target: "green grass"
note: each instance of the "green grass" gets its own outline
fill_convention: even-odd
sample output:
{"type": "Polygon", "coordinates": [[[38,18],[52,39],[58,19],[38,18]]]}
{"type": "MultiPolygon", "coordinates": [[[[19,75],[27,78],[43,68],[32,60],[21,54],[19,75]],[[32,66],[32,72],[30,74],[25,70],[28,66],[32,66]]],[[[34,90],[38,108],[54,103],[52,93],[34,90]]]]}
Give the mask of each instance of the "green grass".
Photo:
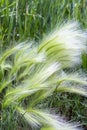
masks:
{"type": "MultiPolygon", "coordinates": [[[[40,44],[45,40],[41,41],[42,37],[43,37],[50,34],[48,33],[56,29],[53,29],[58,27],[62,24],[65,23],[70,20],[75,20],[79,22],[80,22],[81,28],[86,29],[87,27],[87,1],[85,0],[25,0],[27,1],[21,0],[1,0],[0,3],[0,55],[2,56],[6,49],[12,48],[14,46],[18,43],[22,42],[26,40],[29,41],[33,41],[33,45],[31,46],[36,46],[40,44]]],[[[70,118],[71,120],[80,121],[83,123],[81,124],[87,124],[86,113],[87,113],[86,106],[87,103],[85,98],[78,96],[73,96],[68,94],[60,95],[55,95],[55,94],[49,99],[48,97],[49,100],[45,101],[47,107],[53,108],[57,109],[58,106],[58,108],[57,112],[60,112],[65,116],[69,117],[67,110],[73,110],[72,114],[70,118]],[[61,98],[63,98],[63,101],[61,101],[61,98]],[[62,108],[62,112],[61,112],[61,108],[62,108]],[[50,100],[52,98],[54,99],[50,100]],[[70,102],[67,101],[69,100],[70,102]]],[[[66,67],[67,68],[63,68],[65,72],[66,71],[75,71],[79,73],[79,70],[84,68],[84,72],[83,75],[85,75],[87,68],[87,57],[85,52],[83,50],[82,60],[82,64],[79,65],[81,66],[76,66],[76,70],[75,68],[71,69],[66,67]]],[[[4,76],[3,70],[5,69],[6,75],[9,69],[10,70],[12,65],[14,64],[12,56],[14,56],[14,54],[13,53],[10,57],[10,62],[8,58],[7,58],[6,62],[8,62],[5,67],[2,63],[2,68],[4,68],[0,70],[0,79],[1,83],[4,76]],[[10,64],[11,60],[13,62],[10,64]]],[[[18,80],[22,80],[26,74],[27,71],[29,71],[27,67],[26,71],[18,77],[15,76],[20,73],[19,70],[17,74],[13,75],[12,80],[14,77],[19,78],[18,80]]],[[[9,121],[14,122],[9,116],[6,124],[0,123],[2,124],[1,129],[2,130],[2,126],[3,126],[7,125],[9,121]]],[[[15,63],[15,67],[13,71],[12,69],[12,74],[17,72],[16,68],[17,66],[15,63]]],[[[8,112],[8,108],[5,114],[4,112],[5,118],[3,116],[3,120],[5,120],[8,112]]],[[[48,55],[48,60],[49,58],[49,46],[45,46],[48,47],[47,53],[48,55]]],[[[12,125],[8,126],[8,130],[12,129],[12,125]]],[[[15,130],[16,128],[16,123],[13,123],[14,127],[15,130]]],[[[11,53],[10,51],[8,55],[8,52],[3,58],[10,54],[11,53]]],[[[13,120],[15,120],[14,115],[13,113],[12,116],[13,120]]],[[[51,60],[50,63],[54,58],[55,60],[55,55],[51,60]]],[[[12,84],[13,84],[17,81],[15,79],[12,84]]],[[[65,62],[64,60],[63,66],[65,66],[65,62]]],[[[3,95],[2,94],[0,99],[2,99],[3,95]]],[[[4,83],[8,84],[8,81],[4,83]]],[[[26,129],[27,129],[27,125],[26,124],[26,129]]],[[[15,58],[16,62],[17,58],[15,58]]],[[[19,52],[18,55],[20,55],[19,52]]],[[[6,85],[2,86],[5,87],[5,86],[6,85]]],[[[55,46],[54,49],[55,51],[55,46]]],[[[16,50],[11,50],[14,51],[16,50]]],[[[21,72],[23,71],[22,69],[21,72]]],[[[0,103],[1,105],[1,100],[0,103]]]]}
{"type": "Polygon", "coordinates": [[[87,15],[86,17],[87,9],[87,4],[86,0],[77,0],[79,1],[71,0],[70,1],[68,0],[46,0],[25,0],[27,1],[21,0],[13,0],[15,1],[7,0],[1,0],[0,5],[0,20],[1,38],[2,42],[5,42],[5,44],[10,44],[12,41],[17,40],[24,40],[27,38],[31,38],[37,40],[39,40],[46,32],[51,30],[59,23],[64,22],[68,20],[73,20],[71,19],[77,20],[81,23],[83,27],[87,27],[87,15]],[[6,39],[6,41],[3,40],[6,39]]]}

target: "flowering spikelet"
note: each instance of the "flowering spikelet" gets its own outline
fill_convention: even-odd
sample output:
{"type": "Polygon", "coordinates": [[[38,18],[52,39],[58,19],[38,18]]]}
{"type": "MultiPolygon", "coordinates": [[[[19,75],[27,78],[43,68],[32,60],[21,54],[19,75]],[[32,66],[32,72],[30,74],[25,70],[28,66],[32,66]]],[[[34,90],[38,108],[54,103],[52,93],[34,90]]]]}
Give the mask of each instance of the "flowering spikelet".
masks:
{"type": "Polygon", "coordinates": [[[54,32],[53,32],[45,38],[42,42],[42,43],[39,48],[39,51],[43,51],[42,50],[46,51],[46,52],[48,59],[60,61],[65,68],[65,66],[67,67],[74,66],[72,65],[79,64],[81,61],[81,52],[86,49],[85,42],[86,44],[86,32],[83,32],[80,28],[77,22],[70,22],[72,23],[68,23],[62,26],[58,29],[55,29],[54,32]]]}

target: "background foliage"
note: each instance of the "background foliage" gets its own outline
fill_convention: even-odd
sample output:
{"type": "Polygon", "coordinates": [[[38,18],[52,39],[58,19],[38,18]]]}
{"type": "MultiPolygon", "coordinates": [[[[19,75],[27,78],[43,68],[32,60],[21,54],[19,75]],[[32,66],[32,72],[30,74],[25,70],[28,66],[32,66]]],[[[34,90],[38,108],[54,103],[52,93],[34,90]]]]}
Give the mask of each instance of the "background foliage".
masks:
{"type": "Polygon", "coordinates": [[[33,38],[37,40],[38,40],[48,31],[52,30],[55,26],[55,25],[59,24],[68,20],[78,20],[81,24],[82,26],[86,28],[87,26],[87,14],[86,16],[87,10],[87,1],[85,0],[46,0],[25,0],[27,1],[21,0],[12,0],[14,1],[8,0],[1,0],[0,3],[0,22],[1,36],[2,42],[6,42],[4,41],[2,41],[6,38],[8,43],[15,39],[17,40],[21,39],[22,40],[26,38],[33,38]]]}

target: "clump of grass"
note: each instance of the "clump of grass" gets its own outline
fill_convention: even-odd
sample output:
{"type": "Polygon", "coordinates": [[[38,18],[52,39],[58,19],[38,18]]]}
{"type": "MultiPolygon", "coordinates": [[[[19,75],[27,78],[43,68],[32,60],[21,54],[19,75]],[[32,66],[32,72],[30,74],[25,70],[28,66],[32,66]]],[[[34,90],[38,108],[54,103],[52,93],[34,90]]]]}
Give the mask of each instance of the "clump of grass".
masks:
{"type": "MultiPolygon", "coordinates": [[[[18,45],[12,48],[7,50],[1,54],[0,59],[0,78],[1,76],[0,83],[0,92],[2,95],[1,102],[1,106],[0,110],[1,114],[1,124],[3,130],[5,126],[4,113],[2,112],[6,112],[12,115],[10,119],[15,116],[15,120],[17,125],[17,118],[21,116],[29,125],[31,129],[40,129],[45,130],[49,129],[54,130],[78,130],[77,125],[70,124],[67,122],[62,121],[62,119],[54,114],[54,115],[47,111],[43,110],[43,104],[41,110],[40,106],[40,102],[49,97],[56,91],[57,93],[61,92],[65,92],[76,93],[80,95],[87,96],[86,88],[85,86],[87,85],[87,81],[81,76],[76,75],[76,73],[68,73],[63,71],[63,69],[73,67],[78,64],[81,63],[81,53],[84,49],[85,52],[86,33],[80,30],[78,24],[74,22],[75,23],[68,23],[64,25],[58,31],[57,29],[52,33],[43,39],[40,44],[39,47],[32,47],[32,44],[25,43],[25,42],[18,45]]],[[[11,128],[8,123],[8,129],[12,129],[11,128]]],[[[21,121],[21,125],[20,125],[22,128],[23,121],[21,121]]]]}

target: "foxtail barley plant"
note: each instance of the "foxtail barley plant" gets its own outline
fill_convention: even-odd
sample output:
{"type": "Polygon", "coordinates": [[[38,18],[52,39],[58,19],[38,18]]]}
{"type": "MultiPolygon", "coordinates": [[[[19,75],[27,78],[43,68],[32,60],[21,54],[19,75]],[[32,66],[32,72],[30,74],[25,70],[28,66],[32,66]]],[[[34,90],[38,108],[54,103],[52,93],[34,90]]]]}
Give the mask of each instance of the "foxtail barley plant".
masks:
{"type": "MultiPolygon", "coordinates": [[[[0,55],[0,94],[2,94],[0,111],[1,115],[1,128],[4,129],[3,122],[5,122],[4,118],[3,114],[4,115],[2,111],[8,111],[9,114],[11,109],[12,110],[16,112],[15,117],[16,115],[26,120],[27,124],[29,125],[32,130],[36,129],[47,130],[79,130],[78,125],[71,123],[66,122],[64,121],[58,116],[54,114],[51,114],[48,110],[44,110],[39,107],[41,101],[42,101],[46,98],[52,96],[54,91],[58,92],[57,93],[61,92],[65,92],[76,93],[83,96],[87,96],[87,83],[86,79],[84,79],[82,75],[78,75],[78,73],[76,72],[68,73],[63,71],[67,68],[70,68],[75,66],[81,63],[81,55],[82,51],[85,51],[86,45],[85,47],[86,39],[86,33],[80,29],[78,23],[74,22],[70,22],[64,25],[63,25],[58,29],[59,28],[56,29],[45,37],[40,43],[39,47],[34,47],[33,48],[32,43],[21,43],[10,49],[6,50],[2,53],[0,55]],[[27,99],[27,104],[26,102],[27,99]]],[[[16,120],[17,122],[17,118],[15,118],[16,120]]]]}

